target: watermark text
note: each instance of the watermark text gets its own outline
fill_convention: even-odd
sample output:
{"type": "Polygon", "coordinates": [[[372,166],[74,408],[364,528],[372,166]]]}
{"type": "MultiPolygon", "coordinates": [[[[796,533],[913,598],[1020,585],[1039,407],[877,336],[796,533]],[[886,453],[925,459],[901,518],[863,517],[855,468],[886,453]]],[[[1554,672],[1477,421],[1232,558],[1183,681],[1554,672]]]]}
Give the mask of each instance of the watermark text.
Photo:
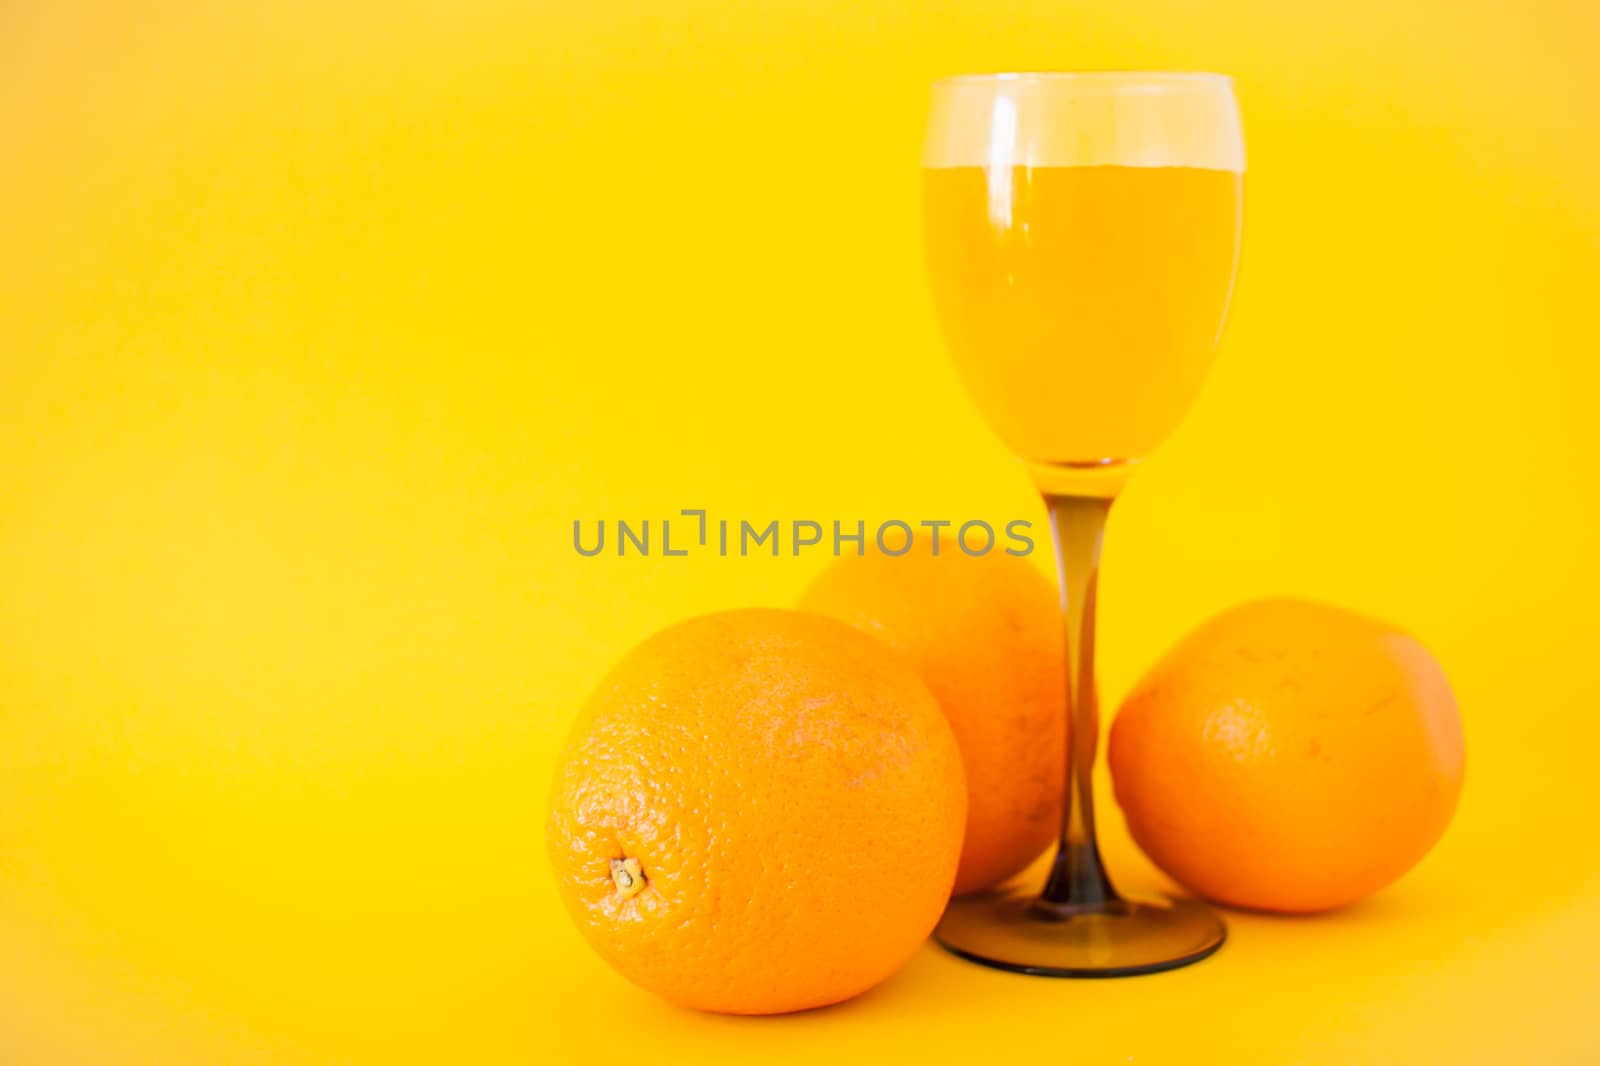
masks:
{"type": "Polygon", "coordinates": [[[769,519],[762,521],[710,517],[705,509],[683,509],[673,518],[629,520],[573,520],[572,547],[581,556],[685,557],[693,553],[730,557],[771,556],[812,554],[865,555],[870,546],[888,557],[907,554],[918,539],[926,539],[933,555],[956,551],[975,557],[998,551],[1015,556],[1031,555],[1035,544],[1030,520],[1016,519],[997,526],[980,518],[960,522],[944,519],[911,521],[895,518],[871,524],[864,520],[769,519]]]}

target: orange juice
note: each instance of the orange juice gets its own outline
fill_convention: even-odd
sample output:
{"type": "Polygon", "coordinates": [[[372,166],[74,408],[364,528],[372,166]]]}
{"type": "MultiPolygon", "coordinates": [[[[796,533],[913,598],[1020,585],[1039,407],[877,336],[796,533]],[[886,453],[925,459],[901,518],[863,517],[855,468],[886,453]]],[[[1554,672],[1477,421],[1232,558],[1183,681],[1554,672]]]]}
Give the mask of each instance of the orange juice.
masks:
{"type": "Polygon", "coordinates": [[[1209,367],[1231,293],[1240,233],[1242,176],[1238,171],[1177,166],[931,166],[923,170],[924,235],[934,300],[957,371],[980,410],[1012,451],[1026,460],[1055,464],[1137,459],[1151,452],[1186,413],[1209,367]]]}

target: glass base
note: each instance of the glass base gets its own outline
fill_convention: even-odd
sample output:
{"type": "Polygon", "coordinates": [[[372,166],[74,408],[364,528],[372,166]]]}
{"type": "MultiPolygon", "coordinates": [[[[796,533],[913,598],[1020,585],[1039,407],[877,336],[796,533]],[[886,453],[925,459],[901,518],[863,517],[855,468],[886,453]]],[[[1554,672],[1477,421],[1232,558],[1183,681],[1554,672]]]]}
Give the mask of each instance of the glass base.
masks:
{"type": "Polygon", "coordinates": [[[937,941],[954,955],[992,967],[1032,975],[1063,977],[1110,977],[1138,975],[1182,967],[1212,955],[1225,941],[1226,928],[1220,916],[1205,904],[1188,898],[1122,899],[1098,906],[1054,905],[1041,901],[1036,891],[1005,887],[998,891],[952,900],[934,933],[937,941]]]}

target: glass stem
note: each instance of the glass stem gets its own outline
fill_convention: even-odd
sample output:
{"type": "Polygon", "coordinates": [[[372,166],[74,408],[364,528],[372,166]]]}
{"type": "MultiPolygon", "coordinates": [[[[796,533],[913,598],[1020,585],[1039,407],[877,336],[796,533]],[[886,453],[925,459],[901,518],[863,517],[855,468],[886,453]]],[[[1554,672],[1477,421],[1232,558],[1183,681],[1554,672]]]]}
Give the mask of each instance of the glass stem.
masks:
{"type": "Polygon", "coordinates": [[[1112,501],[1109,496],[1046,495],[1059,571],[1066,640],[1067,729],[1065,792],[1059,850],[1038,906],[1053,913],[1107,909],[1121,901],[1105,873],[1097,843],[1094,814],[1093,773],[1098,737],[1097,694],[1095,680],[1095,601],[1103,532],[1112,501]]]}

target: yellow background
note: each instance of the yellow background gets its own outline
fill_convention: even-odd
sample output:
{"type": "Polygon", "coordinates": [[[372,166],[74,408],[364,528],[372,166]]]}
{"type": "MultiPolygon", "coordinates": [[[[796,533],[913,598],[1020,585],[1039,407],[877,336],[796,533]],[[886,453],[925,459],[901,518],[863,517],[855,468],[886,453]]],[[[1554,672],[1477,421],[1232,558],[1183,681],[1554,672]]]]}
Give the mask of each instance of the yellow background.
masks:
{"type": "MultiPolygon", "coordinates": [[[[1600,9],[1584,0],[1134,2],[587,0],[558,3],[16,3],[0,7],[0,1055],[5,1064],[409,1063],[956,1060],[1112,1063],[1595,1062],[1600,1052],[1600,858],[1596,857],[1595,488],[1600,341],[1600,9]],[[657,518],[697,505],[729,518],[1042,518],[1024,476],[968,408],[940,351],[921,275],[915,172],[927,82],[943,72],[1044,67],[1204,68],[1237,76],[1251,152],[1243,275],[1220,362],[1198,408],[1117,506],[1102,589],[1104,694],[1110,703],[1186,627],[1225,605],[1269,591],[1317,596],[1402,621],[1434,647],[1453,677],[1468,725],[1469,779],[1455,826],[1430,858],[1393,889],[1340,915],[1296,921],[1235,914],[1231,944],[1205,965],[1155,978],[1094,983],[1027,980],[962,964],[929,946],[882,988],[843,1008],[769,1021],[693,1016],[637,992],[592,957],[558,909],[541,854],[544,788],[565,725],[605,666],[645,633],[693,612],[790,600],[823,559],[579,559],[570,546],[572,519],[657,518]]],[[[1148,877],[1111,816],[1111,851],[1126,881],[1148,877]]]]}

